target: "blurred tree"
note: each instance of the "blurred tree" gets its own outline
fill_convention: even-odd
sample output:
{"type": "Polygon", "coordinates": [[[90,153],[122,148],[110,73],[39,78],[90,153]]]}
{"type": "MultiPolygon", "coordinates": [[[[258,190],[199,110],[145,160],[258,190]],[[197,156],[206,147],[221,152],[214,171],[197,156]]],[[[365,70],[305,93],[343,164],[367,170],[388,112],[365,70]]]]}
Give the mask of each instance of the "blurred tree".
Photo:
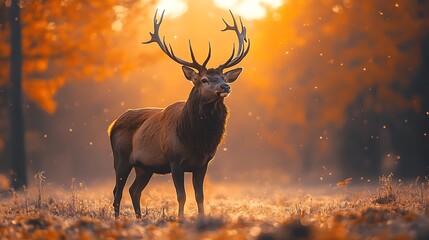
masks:
{"type": "Polygon", "coordinates": [[[377,176],[384,167],[385,156],[399,154],[405,150],[410,153],[405,162],[391,168],[403,174],[407,173],[422,174],[428,163],[421,160],[428,157],[428,153],[423,146],[423,125],[427,123],[427,119],[422,118],[427,110],[425,92],[424,75],[419,73],[424,67],[422,56],[422,43],[429,32],[428,1],[414,1],[400,0],[393,2],[383,1],[330,0],[322,1],[307,0],[309,1],[290,1],[258,25],[262,32],[255,37],[253,42],[272,42],[277,47],[268,48],[263,44],[254,44],[252,53],[258,56],[258,69],[270,69],[269,73],[265,71],[256,72],[253,77],[265,80],[263,86],[258,80],[258,101],[271,118],[266,120],[266,127],[262,130],[266,139],[285,153],[285,158],[297,160],[287,164],[318,177],[324,166],[331,167],[340,166],[347,178],[351,175],[377,176]],[[421,125],[414,128],[398,124],[409,118],[409,126],[421,125]],[[418,121],[412,121],[410,113],[420,116],[418,121]],[[411,149],[416,150],[412,155],[411,149]],[[404,141],[406,134],[408,141],[404,141]]]}
{"type": "Polygon", "coordinates": [[[11,47],[10,56],[10,79],[8,91],[9,121],[10,126],[9,143],[8,141],[9,158],[11,161],[12,183],[12,187],[16,189],[21,188],[22,186],[27,184],[26,169],[24,135],[24,125],[22,103],[22,91],[21,87],[22,73],[22,60],[21,37],[21,18],[20,13],[19,0],[12,0],[9,13],[10,33],[10,43],[11,47]]]}
{"type": "Polygon", "coordinates": [[[122,41],[132,36],[135,32],[123,30],[127,28],[135,28],[143,16],[142,11],[138,12],[148,6],[151,2],[113,0],[84,2],[71,0],[23,1],[16,0],[11,2],[5,1],[0,1],[0,62],[0,87],[5,86],[9,77],[12,81],[8,90],[9,100],[9,134],[10,140],[7,144],[10,151],[9,159],[13,159],[13,172],[22,178],[17,178],[14,186],[22,186],[25,182],[25,160],[24,133],[21,96],[21,90],[27,99],[35,103],[48,113],[53,114],[57,108],[57,104],[54,98],[59,88],[63,86],[67,81],[88,80],[100,81],[118,74],[124,74],[135,67],[141,65],[140,55],[133,53],[131,57],[122,41]],[[9,28],[3,13],[7,13],[6,9],[9,9],[9,28]],[[135,11],[128,11],[132,6],[135,11]],[[22,17],[17,17],[20,10],[22,17]]]}
{"type": "MultiPolygon", "coordinates": [[[[8,101],[7,96],[7,89],[6,91],[7,86],[4,84],[0,86],[0,129],[7,129],[8,123],[8,109],[7,104],[8,101]]],[[[9,166],[5,160],[6,159],[5,146],[5,140],[7,137],[7,131],[0,131],[0,169],[3,169],[0,173],[6,171],[6,169],[9,169],[9,166]]],[[[8,8],[6,8],[5,4],[0,4],[0,32],[5,32],[6,24],[8,24],[7,18],[8,16],[8,8]]],[[[2,68],[6,68],[5,63],[3,65],[4,59],[0,59],[1,64],[2,68]]],[[[9,41],[9,39],[3,39],[1,36],[0,41],[9,41]]],[[[6,79],[0,79],[0,83],[6,81],[6,79]]]]}
{"type": "MultiPolygon", "coordinates": [[[[137,63],[126,61],[123,47],[118,46],[123,33],[120,26],[122,26],[126,9],[120,5],[121,1],[117,0],[95,1],[86,2],[76,1],[63,1],[49,0],[47,1],[26,1],[21,3],[22,18],[23,78],[23,88],[25,95],[49,113],[53,113],[57,107],[54,97],[58,89],[67,81],[81,80],[85,79],[102,80],[113,75],[118,72],[124,72],[137,63]]],[[[9,55],[9,44],[3,40],[8,36],[8,29],[4,28],[2,34],[2,40],[0,44],[2,64],[8,64],[6,60],[9,55]]],[[[0,83],[5,84],[4,80],[8,74],[7,69],[0,68],[0,83]]]]}

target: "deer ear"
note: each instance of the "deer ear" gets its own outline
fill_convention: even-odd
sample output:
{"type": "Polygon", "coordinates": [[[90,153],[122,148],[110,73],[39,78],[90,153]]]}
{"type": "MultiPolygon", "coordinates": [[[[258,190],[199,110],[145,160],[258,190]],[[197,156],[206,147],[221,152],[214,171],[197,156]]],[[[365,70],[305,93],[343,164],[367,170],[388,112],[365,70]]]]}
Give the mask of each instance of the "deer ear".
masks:
{"type": "Polygon", "coordinates": [[[235,81],[238,77],[242,71],[244,69],[240,68],[236,68],[238,69],[234,69],[229,71],[224,74],[226,78],[226,82],[229,83],[231,83],[235,81]]]}
{"type": "Polygon", "coordinates": [[[188,67],[184,66],[182,66],[182,69],[185,76],[187,80],[193,81],[195,78],[197,74],[194,70],[188,67]]]}

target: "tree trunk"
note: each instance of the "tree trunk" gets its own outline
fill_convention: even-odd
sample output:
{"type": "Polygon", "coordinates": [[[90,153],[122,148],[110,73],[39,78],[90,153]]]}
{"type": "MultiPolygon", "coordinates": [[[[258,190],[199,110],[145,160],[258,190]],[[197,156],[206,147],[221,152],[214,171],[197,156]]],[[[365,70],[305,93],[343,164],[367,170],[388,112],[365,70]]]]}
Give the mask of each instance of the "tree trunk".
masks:
{"type": "Polygon", "coordinates": [[[18,189],[27,184],[25,152],[24,133],[24,124],[22,102],[22,57],[21,34],[21,28],[20,15],[19,0],[12,0],[9,14],[10,30],[11,31],[10,40],[11,51],[10,56],[10,80],[8,92],[9,106],[9,123],[10,127],[8,148],[9,152],[9,161],[11,161],[12,183],[13,188],[18,189]]]}

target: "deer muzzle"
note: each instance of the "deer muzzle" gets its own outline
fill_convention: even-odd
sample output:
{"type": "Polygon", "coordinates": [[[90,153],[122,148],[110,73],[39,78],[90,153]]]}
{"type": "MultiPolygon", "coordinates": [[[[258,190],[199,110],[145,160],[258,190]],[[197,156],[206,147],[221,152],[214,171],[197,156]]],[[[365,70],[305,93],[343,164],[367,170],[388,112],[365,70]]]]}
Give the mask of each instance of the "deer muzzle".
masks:
{"type": "Polygon", "coordinates": [[[221,85],[220,86],[221,91],[218,91],[217,93],[220,97],[224,97],[228,96],[231,91],[231,89],[229,85],[225,83],[224,83],[221,85]]]}

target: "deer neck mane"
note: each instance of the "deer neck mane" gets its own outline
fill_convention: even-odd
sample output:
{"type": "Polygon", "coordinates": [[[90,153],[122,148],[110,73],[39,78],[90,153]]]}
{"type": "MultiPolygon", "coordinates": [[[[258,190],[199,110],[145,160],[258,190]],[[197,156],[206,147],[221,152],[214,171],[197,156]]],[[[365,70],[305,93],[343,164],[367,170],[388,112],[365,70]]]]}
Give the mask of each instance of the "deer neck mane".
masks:
{"type": "Polygon", "coordinates": [[[185,146],[190,147],[195,151],[203,155],[213,155],[222,139],[225,130],[225,126],[228,112],[226,107],[222,98],[209,102],[201,98],[201,96],[197,89],[194,86],[186,103],[182,110],[177,127],[177,134],[180,140],[185,146]]]}

